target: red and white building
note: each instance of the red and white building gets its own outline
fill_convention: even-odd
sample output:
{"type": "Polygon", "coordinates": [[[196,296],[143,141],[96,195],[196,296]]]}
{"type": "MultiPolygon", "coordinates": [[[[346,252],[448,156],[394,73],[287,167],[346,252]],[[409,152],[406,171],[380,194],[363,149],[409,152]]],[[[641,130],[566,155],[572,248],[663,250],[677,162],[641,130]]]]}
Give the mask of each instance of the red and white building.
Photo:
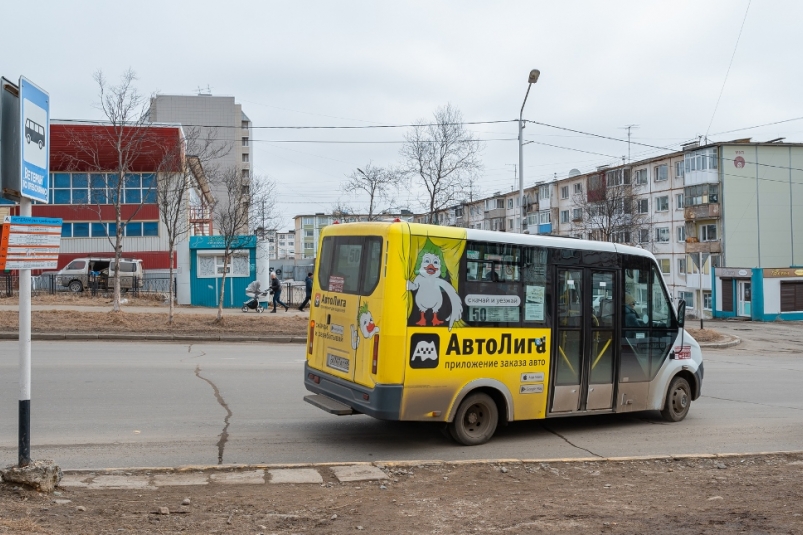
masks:
{"type": "MultiPolygon", "coordinates": [[[[117,181],[118,155],[109,135],[113,127],[107,124],[53,121],[50,127],[50,204],[33,204],[33,216],[62,218],[63,224],[59,269],[75,258],[89,256],[114,257],[113,243],[115,234],[115,205],[108,202],[109,188],[99,186],[113,184],[117,181]]],[[[122,135],[141,136],[137,151],[123,180],[121,212],[123,221],[129,221],[125,227],[122,245],[123,256],[141,259],[145,270],[167,270],[170,264],[166,229],[160,217],[156,186],[156,181],[183,164],[182,144],[184,139],[182,127],[176,124],[149,124],[144,127],[124,127],[122,135]],[[181,155],[173,169],[165,168],[165,155],[171,152],[181,155]]],[[[186,217],[191,218],[191,234],[212,234],[209,210],[203,207],[213,203],[200,164],[190,165],[196,180],[196,186],[190,195],[186,217]]]]}

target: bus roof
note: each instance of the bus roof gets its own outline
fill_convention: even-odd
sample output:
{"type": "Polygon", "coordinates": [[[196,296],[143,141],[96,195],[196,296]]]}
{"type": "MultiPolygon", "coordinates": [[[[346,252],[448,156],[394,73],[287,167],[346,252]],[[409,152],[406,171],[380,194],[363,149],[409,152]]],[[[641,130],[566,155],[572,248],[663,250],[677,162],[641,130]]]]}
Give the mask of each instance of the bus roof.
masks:
{"type": "MultiPolygon", "coordinates": [[[[548,235],[533,235],[474,229],[465,229],[467,239],[472,240],[492,242],[500,242],[523,245],[611,252],[654,258],[651,252],[642,248],[608,242],[595,241],[548,235]]],[[[383,234],[396,225],[407,225],[413,234],[437,234],[439,230],[448,229],[453,232],[458,228],[416,223],[381,221],[344,223],[333,226],[327,226],[325,232],[342,235],[348,235],[359,234],[370,230],[372,235],[383,234]]]]}

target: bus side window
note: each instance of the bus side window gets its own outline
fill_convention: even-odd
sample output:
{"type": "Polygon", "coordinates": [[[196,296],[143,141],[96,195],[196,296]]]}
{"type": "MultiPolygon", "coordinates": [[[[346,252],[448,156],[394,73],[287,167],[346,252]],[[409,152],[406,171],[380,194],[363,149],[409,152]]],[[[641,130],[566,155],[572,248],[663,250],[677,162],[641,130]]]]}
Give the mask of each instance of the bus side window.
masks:
{"type": "Polygon", "coordinates": [[[326,237],[323,241],[321,253],[321,258],[319,262],[318,279],[319,285],[322,290],[328,291],[329,287],[329,279],[331,272],[331,264],[334,248],[334,242],[335,238],[331,237],[326,237]]]}
{"type": "Polygon", "coordinates": [[[366,240],[366,246],[363,252],[364,273],[362,279],[362,286],[360,290],[360,295],[371,295],[378,284],[381,272],[382,246],[382,238],[376,237],[368,237],[366,240]]]}

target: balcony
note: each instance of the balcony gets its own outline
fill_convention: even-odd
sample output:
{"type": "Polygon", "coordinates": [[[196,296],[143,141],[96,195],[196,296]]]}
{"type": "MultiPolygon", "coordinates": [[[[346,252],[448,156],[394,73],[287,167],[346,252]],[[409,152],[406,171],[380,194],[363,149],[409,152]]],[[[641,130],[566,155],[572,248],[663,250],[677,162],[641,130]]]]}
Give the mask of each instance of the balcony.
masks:
{"type": "Polygon", "coordinates": [[[685,245],[685,253],[722,253],[722,245],[720,240],[714,241],[700,242],[695,238],[688,238],[685,245]]]}
{"type": "Polygon", "coordinates": [[[711,219],[720,217],[720,204],[715,203],[713,204],[706,204],[686,207],[684,211],[684,217],[688,220],[711,219]]]}
{"type": "Polygon", "coordinates": [[[505,208],[495,208],[497,209],[487,210],[484,213],[486,219],[504,218],[506,214],[505,208]]]}

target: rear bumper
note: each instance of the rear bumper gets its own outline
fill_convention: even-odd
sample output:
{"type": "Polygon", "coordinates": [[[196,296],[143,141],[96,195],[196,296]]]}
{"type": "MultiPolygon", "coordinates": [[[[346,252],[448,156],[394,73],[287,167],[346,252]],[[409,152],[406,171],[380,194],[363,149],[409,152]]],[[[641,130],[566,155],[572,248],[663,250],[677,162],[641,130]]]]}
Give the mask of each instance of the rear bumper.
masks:
{"type": "Polygon", "coordinates": [[[357,412],[365,414],[381,420],[399,420],[403,388],[403,385],[386,385],[378,384],[372,389],[361,386],[309,367],[308,363],[305,363],[304,382],[306,389],[317,394],[321,394],[351,407],[357,412]],[[315,383],[310,377],[310,373],[320,378],[320,383],[315,383]]]}

